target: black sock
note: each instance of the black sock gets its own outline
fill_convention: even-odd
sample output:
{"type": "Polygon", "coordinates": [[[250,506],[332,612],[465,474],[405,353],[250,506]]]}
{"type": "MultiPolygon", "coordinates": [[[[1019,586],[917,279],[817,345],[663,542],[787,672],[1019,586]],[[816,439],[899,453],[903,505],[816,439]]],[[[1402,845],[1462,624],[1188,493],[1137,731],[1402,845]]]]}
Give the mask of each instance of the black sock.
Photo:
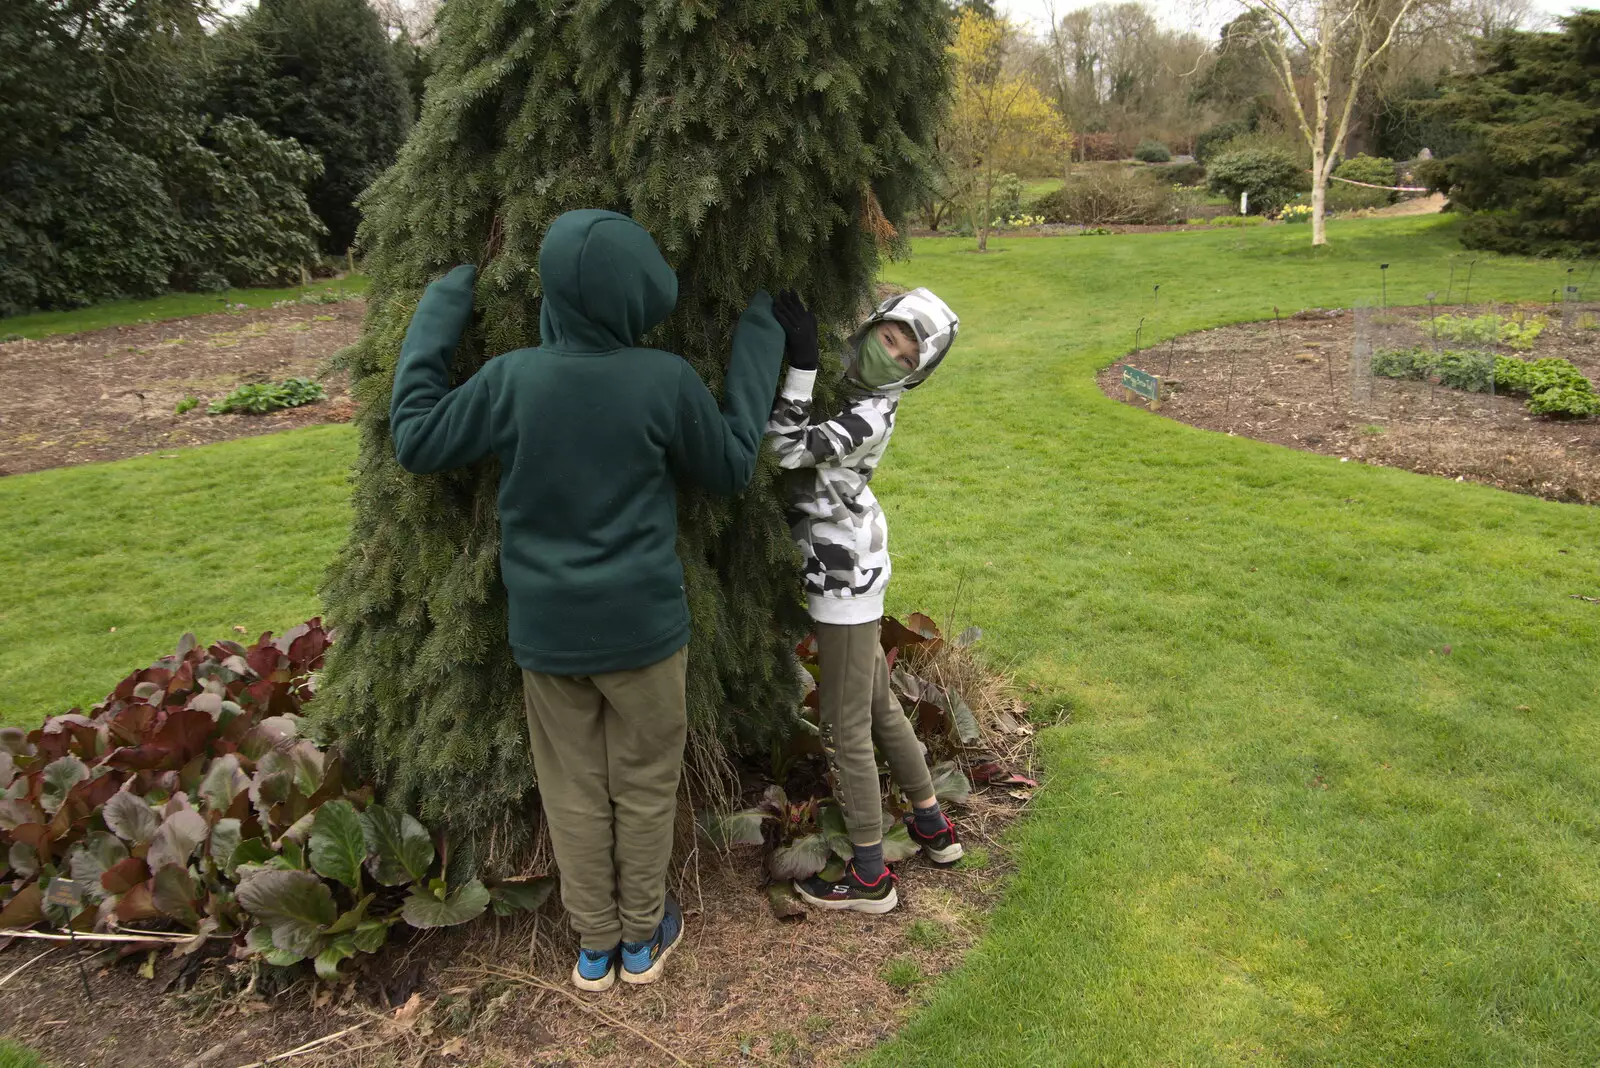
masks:
{"type": "Polygon", "coordinates": [[[920,834],[930,837],[944,830],[946,821],[939,804],[936,798],[928,808],[913,807],[913,817],[916,828],[920,834]]]}
{"type": "Polygon", "coordinates": [[[886,870],[882,841],[871,845],[853,845],[853,866],[857,875],[862,881],[875,884],[881,879],[886,870]]]}

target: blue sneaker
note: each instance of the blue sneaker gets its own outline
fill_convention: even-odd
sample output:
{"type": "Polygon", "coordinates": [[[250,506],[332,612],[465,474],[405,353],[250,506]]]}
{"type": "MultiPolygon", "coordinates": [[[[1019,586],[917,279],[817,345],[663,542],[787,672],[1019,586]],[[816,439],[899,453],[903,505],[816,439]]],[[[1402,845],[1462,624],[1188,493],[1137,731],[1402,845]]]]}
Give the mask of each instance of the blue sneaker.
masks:
{"type": "Polygon", "coordinates": [[[573,984],[581,990],[592,992],[604,992],[613,986],[616,978],[618,949],[598,951],[581,948],[571,976],[573,984]]]}
{"type": "Polygon", "coordinates": [[[624,942],[621,946],[622,969],[621,976],[625,983],[639,985],[650,984],[660,978],[667,958],[681,941],[683,932],[682,908],[670,894],[666,898],[664,916],[651,939],[639,942],[624,942]]]}

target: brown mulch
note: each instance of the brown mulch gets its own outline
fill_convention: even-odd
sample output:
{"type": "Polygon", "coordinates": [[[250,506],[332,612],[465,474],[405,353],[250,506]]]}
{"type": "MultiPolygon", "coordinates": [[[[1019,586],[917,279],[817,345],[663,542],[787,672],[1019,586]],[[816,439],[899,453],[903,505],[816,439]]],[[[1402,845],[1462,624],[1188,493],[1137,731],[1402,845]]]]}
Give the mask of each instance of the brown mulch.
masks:
{"type": "MultiPolygon", "coordinates": [[[[1171,339],[1125,361],[1165,379],[1162,415],[1196,426],[1362,462],[1485,484],[1555,500],[1600,503],[1600,418],[1554,419],[1529,415],[1521,397],[1471,393],[1425,382],[1350,375],[1356,314],[1343,310],[1302,312],[1290,318],[1225,327],[1171,339]]],[[[1549,316],[1549,324],[1525,358],[1564,357],[1600,384],[1600,329],[1563,329],[1561,308],[1538,306],[1520,310],[1549,316]]],[[[1429,345],[1428,308],[1402,308],[1374,314],[1373,350],[1429,345]]],[[[1122,362],[1101,371],[1097,382],[1107,395],[1121,401],[1122,362]]],[[[1444,309],[1456,315],[1511,311],[1503,306],[1444,309]]],[[[1447,343],[1441,347],[1463,349],[1473,346],[1447,343]]]]}
{"type": "Polygon", "coordinates": [[[123,458],[143,453],[260,434],[317,423],[347,421],[352,411],[344,374],[322,379],[328,398],[303,407],[261,415],[208,415],[205,407],[241,384],[296,377],[315,378],[327,359],[358,336],[365,302],[353,300],[334,304],[246,310],[0,344],[0,374],[8,386],[0,396],[0,475],[123,458]],[[180,416],[174,413],[178,403],[191,395],[201,404],[180,416]]]}
{"type": "MultiPolygon", "coordinates": [[[[354,981],[335,988],[303,976],[286,989],[269,990],[265,971],[252,988],[250,966],[220,958],[203,965],[187,990],[158,993],[179,967],[161,953],[148,979],[137,973],[143,953],[121,962],[90,959],[91,1000],[86,1001],[70,947],[63,946],[9,980],[0,996],[0,1032],[36,1049],[54,1068],[115,1063],[120,1068],[197,1065],[237,1068],[355,1026],[361,1028],[289,1064],[346,1066],[543,1065],[623,1066],[679,1063],[638,1036],[647,1035],[686,1064],[836,1065],[881,1041],[900,1025],[932,978],[950,969],[976,940],[997,898],[1004,871],[997,836],[1025,807],[1003,789],[988,788],[955,814],[970,852],[986,850],[988,863],[941,871],[918,860],[901,866],[901,907],[886,916],[808,913],[803,920],[779,922],[769,912],[754,855],[700,856],[684,867],[677,889],[687,914],[686,941],[654,986],[580,995],[566,981],[576,947],[557,908],[520,920],[482,920],[464,928],[419,935],[364,962],[354,981]],[[905,988],[889,985],[885,964],[913,961],[923,977],[905,988]]],[[[35,957],[54,943],[18,940],[0,951],[0,977],[35,957]]]]}

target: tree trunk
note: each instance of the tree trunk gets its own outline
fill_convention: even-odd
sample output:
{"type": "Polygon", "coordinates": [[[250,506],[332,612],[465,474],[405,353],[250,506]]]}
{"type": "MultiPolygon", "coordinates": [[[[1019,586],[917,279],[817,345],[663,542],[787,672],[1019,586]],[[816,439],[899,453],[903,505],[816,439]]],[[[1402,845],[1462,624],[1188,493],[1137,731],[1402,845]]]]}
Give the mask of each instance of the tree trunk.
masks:
{"type": "Polygon", "coordinates": [[[1323,153],[1318,149],[1313,156],[1312,224],[1313,246],[1321,246],[1327,244],[1326,231],[1326,190],[1328,179],[1324,168],[1323,153]]]}

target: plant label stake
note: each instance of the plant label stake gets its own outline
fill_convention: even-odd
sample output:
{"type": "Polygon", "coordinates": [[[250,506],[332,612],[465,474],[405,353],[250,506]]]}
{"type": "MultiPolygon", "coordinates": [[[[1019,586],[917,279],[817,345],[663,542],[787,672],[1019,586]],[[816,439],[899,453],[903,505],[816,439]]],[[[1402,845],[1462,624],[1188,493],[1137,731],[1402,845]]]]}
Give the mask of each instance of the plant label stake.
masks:
{"type": "Polygon", "coordinates": [[[1456,265],[1453,260],[1450,265],[1450,272],[1445,301],[1448,305],[1453,289],[1453,282],[1456,269],[1456,265]]]}
{"type": "Polygon", "coordinates": [[[1161,378],[1124,363],[1121,383],[1125,402],[1133,403],[1135,395],[1148,399],[1150,411],[1159,411],[1162,405],[1161,394],[1161,378]]]}
{"type": "Polygon", "coordinates": [[[1154,297],[1153,308],[1158,308],[1159,304],[1159,291],[1162,285],[1158,283],[1154,287],[1154,297]]]}
{"type": "Polygon", "coordinates": [[[1386,285],[1386,273],[1390,266],[1387,262],[1380,264],[1380,275],[1382,282],[1382,308],[1386,310],[1387,306],[1386,285]]]}
{"type": "Polygon", "coordinates": [[[1478,260],[1473,258],[1469,263],[1465,286],[1465,295],[1464,299],[1466,303],[1470,304],[1470,295],[1473,273],[1478,260]]]}
{"type": "Polygon", "coordinates": [[[1145,317],[1141,317],[1136,328],[1135,349],[1136,356],[1141,349],[1142,329],[1145,321],[1145,317]]]}

